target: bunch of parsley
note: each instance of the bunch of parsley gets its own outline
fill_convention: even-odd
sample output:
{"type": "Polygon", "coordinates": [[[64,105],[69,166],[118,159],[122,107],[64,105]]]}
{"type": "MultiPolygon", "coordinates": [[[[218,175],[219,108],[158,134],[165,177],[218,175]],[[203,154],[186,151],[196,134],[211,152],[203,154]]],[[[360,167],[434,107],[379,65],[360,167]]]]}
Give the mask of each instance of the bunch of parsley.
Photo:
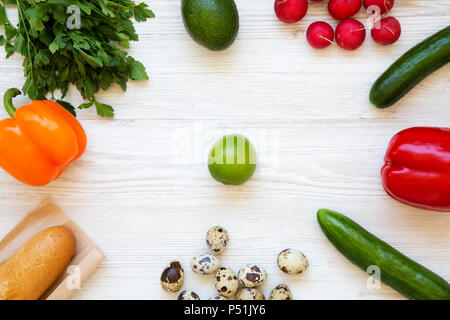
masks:
{"type": "Polygon", "coordinates": [[[46,94],[51,93],[51,98],[55,100],[54,91],[60,91],[61,99],[57,101],[75,115],[75,108],[63,100],[67,93],[69,84],[74,84],[87,102],[77,107],[83,109],[95,106],[98,114],[103,117],[114,117],[113,107],[96,101],[95,95],[100,89],[106,90],[114,83],[118,83],[125,92],[128,80],[147,80],[148,76],[142,63],[129,56],[125,49],[129,47],[131,41],[138,41],[138,36],[131,20],[133,16],[138,23],[154,17],[153,13],[144,2],[136,5],[134,1],[122,0],[0,0],[0,27],[3,26],[4,35],[0,35],[0,45],[4,46],[8,57],[18,51],[24,58],[23,66],[26,79],[22,90],[31,100],[45,99],[46,94]],[[13,26],[7,17],[5,5],[17,5],[19,21],[18,26],[13,26]],[[80,28],[73,28],[67,22],[74,8],[80,13],[80,28]]]}

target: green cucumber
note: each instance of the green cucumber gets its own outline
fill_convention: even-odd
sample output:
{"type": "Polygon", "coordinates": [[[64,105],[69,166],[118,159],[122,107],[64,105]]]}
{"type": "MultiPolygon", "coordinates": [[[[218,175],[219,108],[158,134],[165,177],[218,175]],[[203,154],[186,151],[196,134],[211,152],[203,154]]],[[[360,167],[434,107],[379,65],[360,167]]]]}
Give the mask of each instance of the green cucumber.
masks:
{"type": "Polygon", "coordinates": [[[420,43],[411,49],[403,55],[386,70],[376,81],[372,87],[369,98],[371,103],[378,108],[385,108],[394,104],[410,91],[415,86],[429,75],[443,66],[450,62],[450,25],[420,43]]]}
{"type": "Polygon", "coordinates": [[[317,212],[317,217],[321,228],[327,237],[336,248],[353,263],[365,271],[371,266],[375,265],[380,268],[381,281],[388,285],[410,299],[427,300],[450,300],[450,287],[449,283],[439,276],[421,265],[412,260],[372,234],[350,219],[339,213],[326,209],[322,209],[317,212]]]}

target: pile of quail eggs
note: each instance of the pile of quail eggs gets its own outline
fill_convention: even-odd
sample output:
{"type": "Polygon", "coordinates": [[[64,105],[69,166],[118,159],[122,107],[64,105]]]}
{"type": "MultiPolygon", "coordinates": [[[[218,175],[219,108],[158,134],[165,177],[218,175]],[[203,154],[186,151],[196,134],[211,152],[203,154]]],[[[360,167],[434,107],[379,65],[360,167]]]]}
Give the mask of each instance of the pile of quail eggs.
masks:
{"type": "MultiPolygon", "coordinates": [[[[256,265],[247,265],[241,268],[237,275],[233,269],[223,266],[220,260],[217,256],[224,252],[229,242],[229,235],[226,229],[222,227],[216,226],[208,230],[206,237],[206,242],[210,252],[202,254],[193,258],[191,264],[191,268],[196,274],[203,275],[210,275],[215,273],[214,282],[218,294],[208,300],[226,300],[230,299],[234,296],[236,300],[265,300],[265,296],[259,288],[266,280],[268,276],[266,271],[260,266],[256,265]]],[[[309,265],[308,261],[304,254],[295,249],[285,249],[278,255],[277,264],[282,272],[293,275],[302,273],[308,269],[309,265]]],[[[161,285],[164,290],[170,293],[174,293],[180,291],[183,286],[184,280],[184,271],[180,262],[176,261],[172,261],[165,268],[161,276],[161,285]]],[[[270,293],[269,300],[292,300],[292,294],[289,288],[286,284],[279,284],[270,293]]],[[[183,291],[178,295],[178,300],[200,300],[200,297],[194,291],[183,291]]]]}

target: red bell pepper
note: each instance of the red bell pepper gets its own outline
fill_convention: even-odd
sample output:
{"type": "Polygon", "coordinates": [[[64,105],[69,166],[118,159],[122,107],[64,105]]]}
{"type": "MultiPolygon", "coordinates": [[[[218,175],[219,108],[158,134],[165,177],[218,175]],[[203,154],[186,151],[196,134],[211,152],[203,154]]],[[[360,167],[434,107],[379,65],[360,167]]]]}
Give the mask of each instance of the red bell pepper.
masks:
{"type": "Polygon", "coordinates": [[[396,134],[391,140],[385,156],[385,164],[381,171],[383,185],[387,193],[395,199],[406,204],[420,208],[438,211],[443,211],[450,212],[450,128],[414,127],[402,131],[396,134]]]}

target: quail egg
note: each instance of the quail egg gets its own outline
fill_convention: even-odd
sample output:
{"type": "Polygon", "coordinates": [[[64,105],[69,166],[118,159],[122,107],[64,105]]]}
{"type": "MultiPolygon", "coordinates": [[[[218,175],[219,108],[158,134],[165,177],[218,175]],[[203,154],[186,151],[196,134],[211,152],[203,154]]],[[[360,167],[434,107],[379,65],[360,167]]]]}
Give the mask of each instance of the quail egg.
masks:
{"type": "Polygon", "coordinates": [[[184,291],[180,293],[177,299],[178,300],[200,300],[199,296],[194,292],[190,291],[184,291]]]}
{"type": "Polygon", "coordinates": [[[192,260],[191,264],[192,270],[196,273],[201,275],[205,275],[213,273],[217,271],[221,264],[220,260],[210,253],[206,253],[195,257],[192,260]]]}
{"type": "Polygon", "coordinates": [[[264,295],[259,289],[253,288],[241,288],[236,295],[236,300],[265,300],[265,296],[264,295]]]}
{"type": "Polygon", "coordinates": [[[216,274],[215,281],[215,286],[218,292],[223,296],[228,297],[234,295],[238,289],[239,285],[238,279],[234,271],[230,268],[224,267],[220,267],[216,274]]]}
{"type": "Polygon", "coordinates": [[[293,299],[292,294],[288,286],[284,284],[279,284],[281,285],[277,285],[271,292],[270,295],[269,300],[291,300],[293,299]]]}
{"type": "Polygon", "coordinates": [[[240,269],[238,276],[240,284],[244,287],[251,288],[257,287],[264,283],[267,278],[267,274],[265,270],[259,266],[255,265],[250,265],[244,267],[240,269]]]}
{"type": "Polygon", "coordinates": [[[229,241],[229,236],[227,230],[224,228],[219,226],[215,226],[208,230],[206,237],[206,242],[211,252],[216,255],[222,254],[227,246],[229,241]]]}
{"type": "Polygon", "coordinates": [[[302,273],[308,269],[309,265],[308,261],[304,254],[299,251],[295,249],[286,249],[281,252],[278,257],[278,265],[280,269],[285,273],[290,274],[298,274],[302,273]]]}
{"type": "Polygon", "coordinates": [[[209,299],[207,300],[229,300],[221,295],[217,295],[213,297],[212,297],[209,299]]]}
{"type": "Polygon", "coordinates": [[[170,293],[174,293],[178,291],[182,288],[184,281],[184,271],[179,261],[171,261],[165,268],[161,275],[160,281],[162,288],[166,291],[170,293]]]}

